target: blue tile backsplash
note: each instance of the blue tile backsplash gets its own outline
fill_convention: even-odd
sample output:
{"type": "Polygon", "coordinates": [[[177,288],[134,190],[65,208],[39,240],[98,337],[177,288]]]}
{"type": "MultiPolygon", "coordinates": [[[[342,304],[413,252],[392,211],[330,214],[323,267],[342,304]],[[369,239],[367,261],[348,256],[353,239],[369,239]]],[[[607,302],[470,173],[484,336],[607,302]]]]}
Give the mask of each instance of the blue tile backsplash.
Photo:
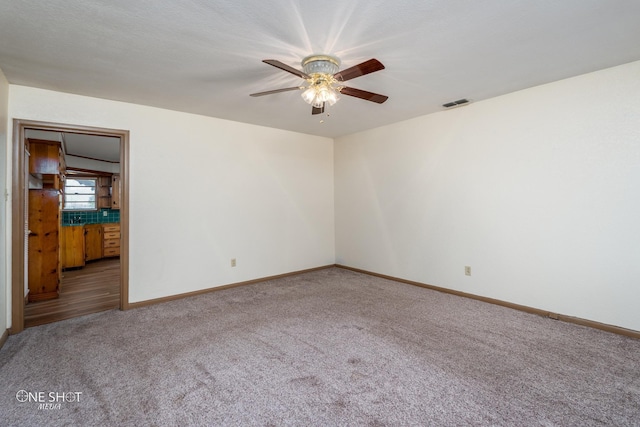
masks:
{"type": "Polygon", "coordinates": [[[97,211],[62,211],[62,226],[70,226],[87,224],[106,223],[120,223],[120,210],[105,209],[101,209],[97,211]]]}

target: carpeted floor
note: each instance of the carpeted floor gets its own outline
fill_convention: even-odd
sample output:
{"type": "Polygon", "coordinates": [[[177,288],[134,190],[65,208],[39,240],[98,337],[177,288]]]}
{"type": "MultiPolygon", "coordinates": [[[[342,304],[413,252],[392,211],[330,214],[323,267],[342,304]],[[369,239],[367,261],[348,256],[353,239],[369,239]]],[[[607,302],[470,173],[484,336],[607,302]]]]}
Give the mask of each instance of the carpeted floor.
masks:
{"type": "Polygon", "coordinates": [[[603,425],[640,425],[640,340],[637,340],[336,268],[217,292],[125,312],[115,310],[28,329],[17,336],[11,336],[0,352],[0,424],[9,426],[92,425],[218,425],[307,426],[357,425],[378,426],[421,425],[580,426],[603,425]]]}

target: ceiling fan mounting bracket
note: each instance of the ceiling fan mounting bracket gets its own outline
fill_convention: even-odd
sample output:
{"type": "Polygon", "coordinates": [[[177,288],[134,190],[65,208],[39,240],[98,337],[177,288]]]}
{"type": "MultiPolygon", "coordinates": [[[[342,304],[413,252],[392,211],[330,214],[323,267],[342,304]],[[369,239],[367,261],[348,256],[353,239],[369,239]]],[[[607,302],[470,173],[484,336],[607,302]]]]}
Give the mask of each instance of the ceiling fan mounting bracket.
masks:
{"type": "Polygon", "coordinates": [[[336,57],[330,55],[322,54],[313,54],[306,57],[301,61],[301,65],[304,67],[307,63],[317,61],[327,61],[331,62],[337,66],[339,67],[340,65],[340,60],[336,57]]]}

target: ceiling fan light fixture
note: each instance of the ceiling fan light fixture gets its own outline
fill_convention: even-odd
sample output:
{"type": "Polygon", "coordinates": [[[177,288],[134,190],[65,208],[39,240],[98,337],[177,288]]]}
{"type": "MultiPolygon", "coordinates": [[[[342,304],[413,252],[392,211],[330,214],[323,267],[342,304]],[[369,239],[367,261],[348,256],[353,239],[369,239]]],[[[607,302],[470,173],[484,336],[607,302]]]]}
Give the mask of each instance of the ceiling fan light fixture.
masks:
{"type": "Polygon", "coordinates": [[[331,91],[327,97],[326,102],[328,102],[330,106],[333,106],[339,99],[338,94],[339,92],[334,90],[332,91],[331,91]]]}
{"type": "Polygon", "coordinates": [[[309,81],[309,86],[305,89],[301,95],[305,102],[317,108],[321,108],[325,102],[332,106],[337,102],[339,98],[338,93],[341,88],[334,85],[334,81],[328,81],[321,77],[312,76],[312,77],[309,81]]]}
{"type": "Polygon", "coordinates": [[[321,87],[318,91],[318,98],[323,102],[328,102],[331,106],[335,104],[339,98],[338,95],[338,91],[334,88],[327,84],[321,87]]]}
{"type": "Polygon", "coordinates": [[[336,98],[335,92],[333,88],[328,84],[321,84],[317,90],[317,96],[319,100],[323,102],[327,102],[331,100],[336,98]]]}
{"type": "Polygon", "coordinates": [[[316,92],[314,88],[312,87],[308,87],[301,95],[305,102],[309,103],[307,104],[311,104],[313,103],[315,98],[316,98],[316,92]]]}
{"type": "Polygon", "coordinates": [[[323,108],[325,103],[329,103],[332,107],[339,99],[338,93],[342,88],[334,76],[338,71],[340,64],[339,60],[334,57],[326,55],[312,55],[303,59],[301,63],[304,71],[309,77],[307,80],[308,85],[301,95],[305,102],[317,108],[323,108]]]}

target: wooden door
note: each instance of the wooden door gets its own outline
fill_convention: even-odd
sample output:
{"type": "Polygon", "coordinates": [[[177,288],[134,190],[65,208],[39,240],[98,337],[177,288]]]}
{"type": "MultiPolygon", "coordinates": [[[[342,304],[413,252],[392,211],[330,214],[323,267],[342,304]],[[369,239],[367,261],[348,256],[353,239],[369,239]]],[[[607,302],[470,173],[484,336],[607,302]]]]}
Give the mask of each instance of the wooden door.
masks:
{"type": "Polygon", "coordinates": [[[63,269],[77,267],[81,267],[85,265],[85,245],[84,226],[66,226],[61,228],[61,263],[63,269]]]}
{"type": "Polygon", "coordinates": [[[45,300],[59,297],[59,284],[59,191],[52,189],[45,189],[41,190],[29,190],[29,227],[30,231],[28,249],[28,275],[29,301],[45,300]]]}
{"type": "Polygon", "coordinates": [[[85,260],[88,261],[99,259],[103,257],[102,250],[103,245],[102,234],[102,224],[89,224],[84,226],[85,232],[85,260]]]}

